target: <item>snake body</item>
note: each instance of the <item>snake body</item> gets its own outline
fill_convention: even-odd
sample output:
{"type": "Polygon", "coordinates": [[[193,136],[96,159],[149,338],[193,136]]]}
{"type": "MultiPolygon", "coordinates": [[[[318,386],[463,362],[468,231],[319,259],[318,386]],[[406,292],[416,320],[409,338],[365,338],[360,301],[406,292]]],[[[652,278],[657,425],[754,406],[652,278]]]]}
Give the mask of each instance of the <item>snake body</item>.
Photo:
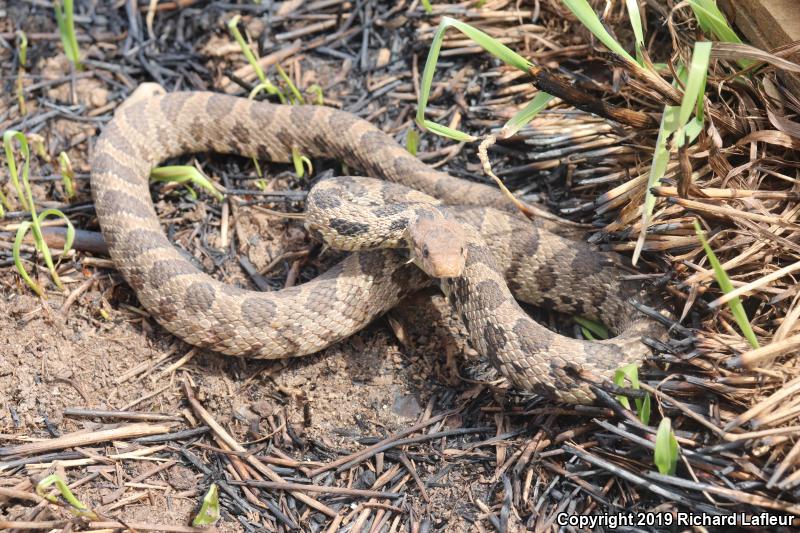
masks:
{"type": "Polygon", "coordinates": [[[647,350],[641,336],[662,337],[664,328],[635,311],[627,301],[630,297],[650,298],[629,281],[622,281],[615,254],[600,253],[582,242],[560,236],[504,210],[508,201],[495,189],[435,171],[411,155],[376,127],[348,113],[321,106],[282,106],[213,93],[197,92],[168,93],[141,86],[118,110],[95,144],[91,181],[96,211],[112,259],[143,305],[164,328],[191,344],[225,354],[259,358],[281,358],[314,353],[351,335],[398,303],[408,292],[432,283],[430,278],[408,260],[399,237],[378,232],[380,223],[396,232],[414,209],[434,207],[444,218],[467,227],[463,274],[440,279],[441,286],[465,323],[476,348],[519,388],[571,403],[592,403],[594,394],[574,373],[581,370],[606,378],[624,364],[641,360],[647,350]],[[161,227],[149,194],[148,179],[151,169],[165,159],[189,153],[218,152],[287,163],[293,148],[308,156],[337,158],[385,182],[347,178],[348,194],[343,194],[336,183],[320,182],[309,195],[307,226],[346,249],[380,246],[396,247],[354,253],[308,284],[273,292],[250,291],[220,283],[198,269],[172,246],[161,227]],[[511,295],[523,301],[604,322],[620,335],[607,341],[587,342],[556,335],[527,317],[511,295]]]}

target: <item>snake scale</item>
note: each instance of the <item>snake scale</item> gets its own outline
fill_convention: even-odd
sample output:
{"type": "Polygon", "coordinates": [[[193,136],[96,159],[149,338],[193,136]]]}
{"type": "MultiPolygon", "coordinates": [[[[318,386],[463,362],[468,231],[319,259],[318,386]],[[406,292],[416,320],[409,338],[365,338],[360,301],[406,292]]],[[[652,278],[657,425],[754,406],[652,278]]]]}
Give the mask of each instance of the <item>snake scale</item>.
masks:
{"type": "MultiPolygon", "coordinates": [[[[570,403],[592,403],[595,396],[576,371],[608,379],[620,365],[640,361],[647,351],[641,337],[662,337],[664,327],[634,310],[627,300],[651,298],[630,281],[623,281],[617,257],[547,230],[547,222],[533,223],[505,210],[508,202],[498,190],[432,170],[375,127],[352,114],[321,106],[284,106],[207,92],[169,92],[144,84],[117,111],[96,142],[92,164],[91,184],[98,219],[113,262],[146,308],[164,328],[190,344],[229,355],[263,358],[283,358],[314,353],[351,335],[397,304],[408,292],[431,284],[431,279],[408,260],[408,250],[388,248],[353,253],[309,283],[275,292],[250,291],[221,283],[202,272],[172,246],[161,227],[147,186],[151,169],[165,159],[191,153],[216,152],[287,163],[293,148],[306,156],[336,158],[384,182],[355,177],[321,181],[309,194],[307,227],[344,249],[353,248],[352,239],[390,246],[391,237],[377,236],[376,226],[381,223],[396,231],[420,205],[465,228],[464,270],[459,276],[442,278],[439,282],[465,325],[475,348],[518,388],[570,403]],[[605,341],[592,342],[563,337],[530,320],[511,295],[522,301],[604,322],[620,335],[605,341]]],[[[439,224],[428,224],[436,239],[439,224]]]]}

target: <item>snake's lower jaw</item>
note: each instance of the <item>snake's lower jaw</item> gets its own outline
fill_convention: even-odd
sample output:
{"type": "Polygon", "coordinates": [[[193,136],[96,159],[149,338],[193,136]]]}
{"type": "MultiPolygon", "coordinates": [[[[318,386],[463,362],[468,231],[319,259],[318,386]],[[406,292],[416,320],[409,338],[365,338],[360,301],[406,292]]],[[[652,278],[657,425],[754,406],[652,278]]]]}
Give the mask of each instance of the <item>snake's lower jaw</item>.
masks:
{"type": "Polygon", "coordinates": [[[464,265],[453,264],[455,265],[449,265],[438,268],[434,271],[429,273],[434,277],[440,279],[449,279],[456,278],[463,275],[464,265]]]}

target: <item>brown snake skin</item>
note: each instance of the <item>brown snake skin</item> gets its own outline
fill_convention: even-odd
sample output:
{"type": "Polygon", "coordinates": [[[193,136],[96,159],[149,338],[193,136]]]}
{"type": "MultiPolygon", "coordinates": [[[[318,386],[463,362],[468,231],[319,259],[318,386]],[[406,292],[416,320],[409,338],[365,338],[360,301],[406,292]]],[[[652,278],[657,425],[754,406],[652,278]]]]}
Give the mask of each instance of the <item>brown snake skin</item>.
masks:
{"type": "MultiPolygon", "coordinates": [[[[388,249],[354,253],[314,280],[297,287],[265,293],[224,285],[197,269],[171,245],[159,223],[148,189],[149,170],[165,159],[188,153],[219,152],[287,163],[293,148],[310,157],[334,157],[377,178],[402,184],[459,207],[441,207],[446,216],[469,226],[465,275],[440,282],[465,323],[476,348],[519,388],[571,403],[592,403],[595,397],[586,384],[574,377],[577,370],[608,379],[620,365],[640,361],[648,351],[640,337],[662,337],[663,327],[639,314],[627,303],[628,297],[649,300],[632,282],[622,282],[615,254],[600,253],[585,243],[561,237],[545,229],[548,222],[533,223],[492,207],[506,208],[507,200],[495,189],[440,173],[420,162],[374,126],[346,112],[318,106],[281,106],[213,93],[196,92],[163,94],[161,89],[145,83],[118,110],[95,144],[91,183],[98,218],[113,261],[146,309],[168,330],[190,344],[226,354],[260,358],[281,358],[314,353],[351,335],[398,303],[403,296],[432,282],[418,267],[407,263],[405,251],[388,249]],[[607,341],[589,342],[560,336],[532,321],[516,304],[509,288],[519,300],[605,322],[620,335],[607,341]]],[[[321,207],[334,215],[325,223],[341,236],[350,233],[371,235],[373,222],[338,218],[340,193],[326,194],[323,180],[309,196],[309,208],[321,207]]],[[[394,200],[372,215],[387,221],[407,210],[407,189],[385,183],[378,194],[394,200]]],[[[415,201],[440,203],[416,192],[415,201]]],[[[315,230],[321,225],[306,221],[315,230]]]]}

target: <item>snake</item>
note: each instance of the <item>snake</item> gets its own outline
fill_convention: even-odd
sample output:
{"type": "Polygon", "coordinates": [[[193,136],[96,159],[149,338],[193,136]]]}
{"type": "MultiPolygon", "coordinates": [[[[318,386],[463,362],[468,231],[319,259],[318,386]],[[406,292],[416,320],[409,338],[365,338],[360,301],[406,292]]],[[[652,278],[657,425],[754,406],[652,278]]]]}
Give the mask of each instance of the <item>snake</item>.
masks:
{"type": "Polygon", "coordinates": [[[508,198],[496,188],[432,169],[372,124],[348,112],[319,105],[283,105],[210,92],[166,92],[156,84],[142,84],[121,104],[96,141],[91,164],[91,187],[97,218],[112,261],[144,307],[162,327],[189,344],[231,356],[276,359],[313,354],[351,336],[396,305],[411,292],[438,283],[463,322],[476,349],[517,389],[571,404],[590,404],[597,400],[591,383],[609,379],[621,365],[640,362],[650,352],[643,339],[664,337],[664,326],[631,305],[630,299],[651,303],[657,295],[625,276],[624,261],[614,252],[601,252],[584,241],[559,235],[552,220],[529,220],[509,208],[508,198]],[[149,174],[160,162],[183,155],[210,152],[236,155],[281,163],[290,162],[293,151],[309,157],[337,159],[371,178],[341,177],[319,181],[308,194],[305,226],[331,246],[353,252],[310,282],[276,291],[254,291],[223,283],[202,271],[172,245],[160,223],[149,190],[149,174]],[[618,336],[599,342],[572,338],[551,331],[528,316],[516,300],[606,323],[618,336]]]}

